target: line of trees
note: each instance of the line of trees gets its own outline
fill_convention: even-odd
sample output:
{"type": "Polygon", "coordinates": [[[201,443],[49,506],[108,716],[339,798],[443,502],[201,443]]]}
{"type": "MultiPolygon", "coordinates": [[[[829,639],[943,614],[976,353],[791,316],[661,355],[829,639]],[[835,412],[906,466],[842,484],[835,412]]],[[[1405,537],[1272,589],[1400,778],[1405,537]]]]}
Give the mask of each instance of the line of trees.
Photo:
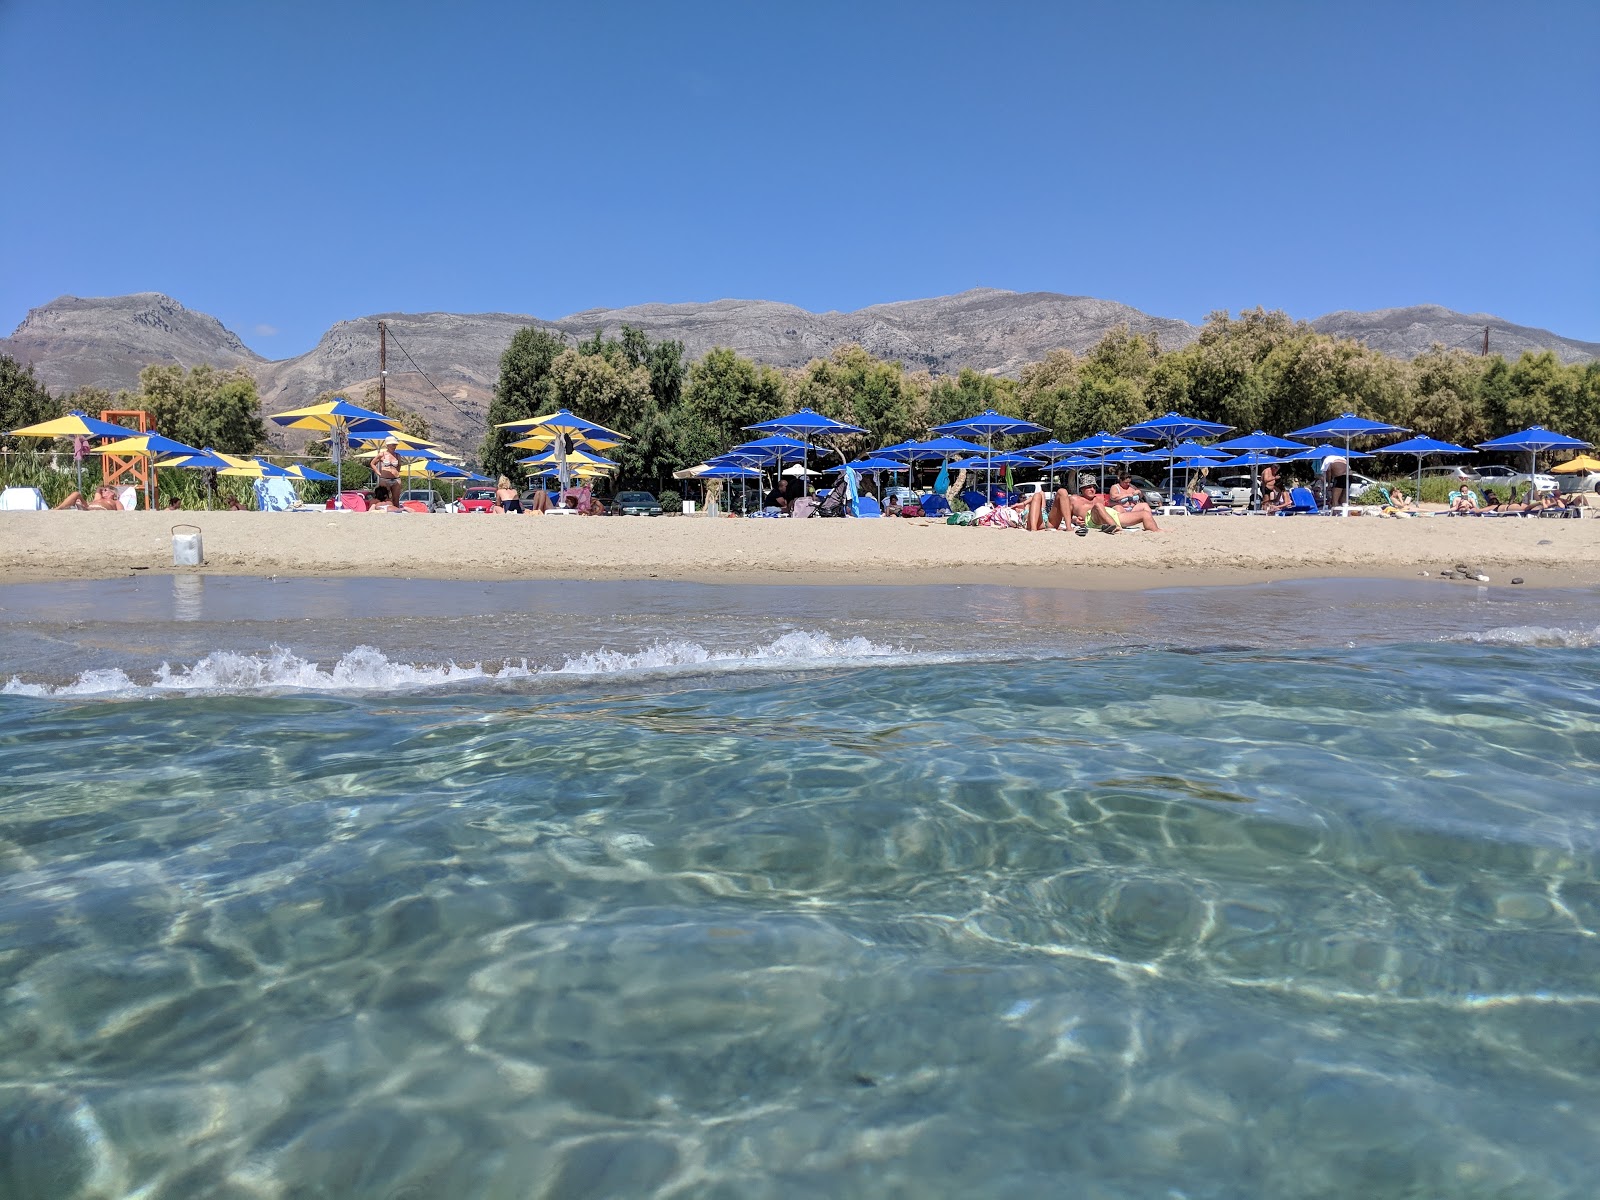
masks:
{"type": "Polygon", "coordinates": [[[804,406],[872,432],[838,442],[847,455],[927,434],[928,428],[991,408],[1044,425],[1050,433],[1009,440],[1013,445],[1115,430],[1171,411],[1222,422],[1244,434],[1258,428],[1279,434],[1351,412],[1468,445],[1536,424],[1600,444],[1600,361],[1563,365],[1552,351],[1527,352],[1514,362],[1436,346],[1410,362],[1322,333],[1283,314],[1258,309],[1240,314],[1212,313],[1194,344],[1164,352],[1153,338],[1118,326],[1084,354],[1057,349],[1012,380],[967,369],[939,378],[874,357],[858,345],[843,346],[800,369],[782,370],[752,362],[728,349],[715,349],[690,365],[679,341],[651,342],[642,332],[625,326],[619,338],[594,337],[574,347],[546,329],[521,329],[504,354],[481,456],[486,474],[523,478],[500,424],[563,408],[631,436],[614,451],[623,484],[662,487],[676,470],[750,439],[745,427],[804,406]]]}
{"type": "MultiPolygon", "coordinates": [[[[609,455],[621,462],[620,483],[662,488],[674,472],[749,438],[744,427],[803,406],[872,431],[838,443],[847,455],[928,433],[928,428],[990,408],[1042,424],[1050,433],[1008,442],[1017,446],[1050,436],[1067,439],[1124,426],[1172,411],[1225,423],[1244,433],[1259,428],[1278,434],[1351,411],[1468,445],[1535,424],[1600,444],[1600,361],[1563,365],[1551,351],[1527,352],[1514,362],[1437,347],[1409,362],[1321,333],[1283,314],[1258,309],[1240,314],[1212,313],[1194,344],[1164,352],[1152,337],[1116,327],[1084,354],[1059,349],[1007,379],[968,369],[938,377],[874,357],[858,345],[845,345],[799,369],[776,369],[719,347],[690,364],[680,341],[652,341],[636,328],[571,345],[550,330],[519,329],[503,354],[479,459],[486,474],[525,478],[500,424],[564,408],[630,436],[609,455]]],[[[257,386],[245,370],[146,366],[137,392],[84,388],[57,399],[11,358],[0,355],[0,431],[34,423],[73,409],[143,408],[152,412],[157,430],[190,444],[237,453],[257,452],[266,440],[257,386]]],[[[407,428],[426,428],[413,414],[407,428]]]]}
{"type": "MultiPolygon", "coordinates": [[[[172,365],[149,365],[142,369],[137,392],[86,386],[57,398],[38,381],[31,366],[22,367],[8,356],[0,356],[0,431],[36,424],[78,409],[96,418],[104,410],[145,410],[151,414],[151,428],[185,444],[245,455],[257,450],[267,437],[256,382],[244,368],[222,371],[206,364],[187,369],[172,365]]],[[[19,439],[3,438],[8,450],[28,449],[19,439]]]]}

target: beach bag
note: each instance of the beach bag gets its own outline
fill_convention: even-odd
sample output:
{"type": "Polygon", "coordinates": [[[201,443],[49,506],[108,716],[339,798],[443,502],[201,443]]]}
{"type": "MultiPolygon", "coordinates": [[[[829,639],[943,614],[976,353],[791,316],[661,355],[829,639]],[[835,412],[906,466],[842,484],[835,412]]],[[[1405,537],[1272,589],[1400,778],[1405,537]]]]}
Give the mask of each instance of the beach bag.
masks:
{"type": "Polygon", "coordinates": [[[899,511],[899,515],[903,517],[920,517],[924,515],[923,511],[919,503],[915,502],[908,502],[901,505],[899,511]]]}

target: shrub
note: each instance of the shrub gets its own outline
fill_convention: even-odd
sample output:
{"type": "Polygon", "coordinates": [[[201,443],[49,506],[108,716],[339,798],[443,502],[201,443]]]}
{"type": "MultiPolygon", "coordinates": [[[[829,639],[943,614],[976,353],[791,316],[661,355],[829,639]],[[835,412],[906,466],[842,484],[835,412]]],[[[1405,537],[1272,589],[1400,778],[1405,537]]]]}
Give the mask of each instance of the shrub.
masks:
{"type": "Polygon", "coordinates": [[[658,501],[664,514],[674,514],[682,512],[683,507],[681,494],[676,491],[668,490],[660,493],[658,501]]]}

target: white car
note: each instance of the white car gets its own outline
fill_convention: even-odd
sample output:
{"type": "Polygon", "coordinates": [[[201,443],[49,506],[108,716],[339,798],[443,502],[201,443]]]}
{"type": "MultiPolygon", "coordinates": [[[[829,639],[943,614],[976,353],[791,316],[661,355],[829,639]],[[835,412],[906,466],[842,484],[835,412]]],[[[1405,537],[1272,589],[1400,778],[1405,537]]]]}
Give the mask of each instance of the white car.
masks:
{"type": "Polygon", "coordinates": [[[1600,472],[1564,474],[1558,477],[1558,489],[1561,494],[1568,495],[1590,493],[1600,484],[1600,472]]]}
{"type": "Polygon", "coordinates": [[[1535,492],[1555,492],[1559,490],[1559,482],[1557,477],[1549,474],[1541,473],[1531,475],[1524,472],[1511,475],[1509,482],[1514,486],[1520,487],[1531,482],[1535,492]]]}
{"type": "Polygon", "coordinates": [[[1525,474],[1520,474],[1515,468],[1498,464],[1469,468],[1470,473],[1469,478],[1484,484],[1509,486],[1517,483],[1519,478],[1525,480],[1525,474]]]}

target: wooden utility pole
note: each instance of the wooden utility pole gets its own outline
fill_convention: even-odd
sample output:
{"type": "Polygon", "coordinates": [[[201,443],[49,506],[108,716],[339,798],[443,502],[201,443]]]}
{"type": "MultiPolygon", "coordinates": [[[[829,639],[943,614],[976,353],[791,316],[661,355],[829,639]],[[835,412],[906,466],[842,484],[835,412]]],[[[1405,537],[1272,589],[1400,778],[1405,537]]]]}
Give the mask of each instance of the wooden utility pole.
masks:
{"type": "Polygon", "coordinates": [[[387,416],[387,401],[386,397],[387,379],[387,339],[386,322],[380,319],[378,326],[380,337],[379,407],[380,414],[387,416]]]}
{"type": "Polygon", "coordinates": [[[1487,356],[1489,351],[1489,327],[1485,327],[1483,339],[1482,356],[1487,356]]]}

